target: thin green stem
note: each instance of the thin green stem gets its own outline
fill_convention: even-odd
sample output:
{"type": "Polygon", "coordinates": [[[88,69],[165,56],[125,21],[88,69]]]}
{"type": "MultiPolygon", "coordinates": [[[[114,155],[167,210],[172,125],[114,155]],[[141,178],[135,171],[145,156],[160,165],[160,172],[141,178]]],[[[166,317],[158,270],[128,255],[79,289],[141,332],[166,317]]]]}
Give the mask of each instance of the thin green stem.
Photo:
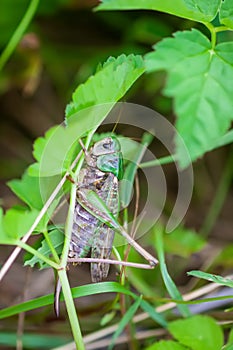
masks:
{"type": "Polygon", "coordinates": [[[215,27],[215,31],[216,33],[224,31],[228,31],[228,30],[232,31],[233,29],[225,26],[217,26],[219,27],[215,27]]]}
{"type": "Polygon", "coordinates": [[[53,256],[55,261],[56,261],[59,265],[60,261],[59,257],[54,247],[49,235],[47,231],[44,231],[43,234],[49,247],[51,252],[53,256]]]}
{"type": "Polygon", "coordinates": [[[160,165],[172,163],[176,161],[177,159],[177,155],[168,155],[170,156],[166,156],[159,159],[157,159],[150,161],[139,164],[139,168],[145,168],[152,167],[160,165]]]}
{"type": "Polygon", "coordinates": [[[230,187],[232,178],[233,176],[233,156],[232,147],[226,163],[217,189],[213,200],[208,213],[201,229],[199,233],[206,237],[207,237],[214,225],[221,210],[230,187]]]}
{"type": "Polygon", "coordinates": [[[38,257],[38,258],[46,263],[50,266],[54,268],[54,269],[58,269],[59,267],[59,265],[53,261],[42,254],[40,253],[32,247],[26,243],[25,244],[22,240],[18,240],[20,241],[17,241],[17,245],[21,247],[23,249],[27,251],[33,255],[38,257]]]}
{"type": "Polygon", "coordinates": [[[12,54],[27,28],[36,12],[39,2],[39,0],[32,0],[27,10],[20,23],[16,29],[10,40],[2,53],[0,57],[0,72],[12,54]]]}
{"type": "Polygon", "coordinates": [[[216,44],[216,32],[215,28],[216,29],[211,23],[207,22],[204,23],[204,24],[209,30],[211,34],[211,40],[212,48],[213,50],[216,44]]]}
{"type": "MultiPolygon", "coordinates": [[[[61,267],[65,267],[67,263],[67,260],[70,242],[71,238],[73,222],[73,218],[76,200],[76,184],[74,183],[73,185],[73,182],[71,186],[70,199],[70,203],[68,211],[66,223],[65,228],[65,237],[63,249],[61,259],[61,267]]],[[[76,179],[79,173],[83,163],[84,157],[84,155],[82,155],[77,166],[76,170],[74,174],[74,178],[76,179]]],[[[91,139],[93,135],[93,131],[88,134],[87,140],[85,145],[86,149],[89,146],[91,139]]]]}
{"type": "Polygon", "coordinates": [[[79,322],[74,303],[73,298],[66,271],[65,269],[61,269],[63,270],[58,270],[58,273],[59,277],[62,287],[63,294],[66,305],[67,310],[73,335],[77,350],[85,350],[85,348],[83,340],[79,322]]]}

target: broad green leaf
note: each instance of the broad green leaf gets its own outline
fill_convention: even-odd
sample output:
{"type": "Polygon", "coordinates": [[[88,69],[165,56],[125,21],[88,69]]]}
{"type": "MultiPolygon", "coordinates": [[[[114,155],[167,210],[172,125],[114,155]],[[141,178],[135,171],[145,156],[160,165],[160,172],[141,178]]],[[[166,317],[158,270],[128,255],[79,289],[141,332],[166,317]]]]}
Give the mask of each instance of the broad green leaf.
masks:
{"type": "Polygon", "coordinates": [[[40,178],[36,177],[29,176],[27,172],[25,172],[25,173],[22,178],[23,179],[18,180],[16,179],[9,182],[8,181],[8,185],[13,192],[24,202],[31,208],[34,208],[40,210],[43,206],[43,202],[41,197],[40,188],[40,178]]]}
{"type": "Polygon", "coordinates": [[[85,83],[78,86],[72,96],[72,102],[68,107],[66,113],[67,118],[81,110],[88,107],[105,103],[116,102],[123,97],[132,84],[135,82],[144,71],[144,64],[141,56],[137,56],[132,54],[128,56],[122,55],[116,58],[110,57],[102,66],[100,65],[98,70],[95,75],[90,77],[85,83]]]}
{"type": "Polygon", "coordinates": [[[232,29],[233,29],[233,0],[224,0],[222,3],[220,10],[219,19],[220,17],[220,23],[221,23],[232,29]]]}
{"type": "MultiPolygon", "coordinates": [[[[177,300],[183,300],[182,296],[168,272],[165,260],[163,242],[163,235],[161,231],[157,230],[156,229],[155,236],[155,245],[157,252],[159,261],[159,265],[164,283],[171,298],[177,300]]],[[[177,304],[177,307],[183,316],[186,317],[190,316],[190,312],[187,305],[179,304],[177,304]]]]}
{"type": "Polygon", "coordinates": [[[29,169],[29,175],[40,176],[49,176],[60,175],[69,169],[70,164],[81,148],[78,143],[79,138],[86,136],[89,132],[94,130],[100,125],[111,110],[116,102],[123,96],[144,71],[144,64],[141,56],[130,55],[128,56],[122,55],[117,58],[111,58],[104,64],[99,69],[97,73],[89,78],[85,83],[80,85],[75,91],[72,97],[72,103],[67,107],[66,114],[66,126],[62,125],[52,128],[46,133],[44,138],[40,138],[35,142],[34,149],[34,155],[40,164],[33,164],[29,169]]]}
{"type": "MultiPolygon", "coordinates": [[[[164,92],[166,95],[174,98],[175,111],[177,115],[176,128],[186,145],[190,154],[191,159],[194,160],[201,156],[206,152],[212,149],[216,142],[225,134],[229,127],[233,118],[232,111],[233,104],[232,97],[233,65],[233,42],[221,43],[213,50],[210,41],[199,31],[194,29],[191,31],[177,32],[174,37],[165,39],[155,46],[156,51],[146,55],[145,60],[148,73],[149,72],[165,69],[168,74],[168,80],[164,92]]],[[[182,143],[181,139],[176,136],[176,151],[179,163],[182,168],[188,166],[189,159],[183,156],[182,143]]]]}
{"type": "Polygon", "coordinates": [[[168,328],[171,333],[175,339],[177,339],[180,343],[189,347],[193,350],[205,350],[209,349],[214,350],[220,350],[223,344],[223,333],[221,328],[213,318],[207,316],[203,316],[197,315],[184,320],[179,320],[169,323],[168,328]]]}
{"type": "MultiPolygon", "coordinates": [[[[21,207],[13,207],[7,211],[3,219],[3,226],[4,230],[9,237],[13,239],[19,239],[23,236],[25,235],[32,225],[38,215],[39,212],[36,210],[29,210],[25,208],[21,207]]],[[[42,223],[40,226],[45,224],[42,223]]]]}
{"type": "MultiPolygon", "coordinates": [[[[57,229],[55,229],[48,234],[55,249],[59,256],[60,253],[61,254],[64,241],[64,233],[57,229]]],[[[46,263],[35,256],[34,256],[28,260],[26,260],[24,266],[28,265],[32,267],[33,267],[37,264],[39,264],[39,268],[42,269],[46,267],[50,267],[50,266],[46,264],[46,263]]],[[[50,257],[51,253],[51,251],[46,240],[44,238],[42,242],[41,241],[41,246],[37,249],[39,253],[41,253],[43,256],[50,257]]]]}
{"type": "Polygon", "coordinates": [[[197,14],[204,15],[206,16],[206,20],[209,21],[213,20],[217,14],[217,12],[219,9],[221,5],[221,0],[184,0],[185,5],[186,3],[187,8],[193,11],[197,14]]]}
{"type": "Polygon", "coordinates": [[[121,319],[119,323],[116,331],[115,331],[111,340],[111,342],[108,348],[110,350],[112,350],[114,346],[114,344],[116,340],[124,330],[126,326],[130,323],[133,317],[137,311],[141,303],[142,298],[141,300],[140,296],[128,309],[125,313],[121,319]]]}
{"type": "Polygon", "coordinates": [[[16,241],[14,237],[10,237],[6,232],[4,228],[4,220],[3,211],[1,207],[0,210],[0,244],[14,244],[16,241]]]}
{"type": "Polygon", "coordinates": [[[184,257],[188,257],[192,254],[199,251],[204,247],[205,243],[206,243],[204,239],[198,235],[193,231],[185,228],[179,227],[174,231],[164,236],[164,243],[165,251],[184,257]]]}
{"type": "Polygon", "coordinates": [[[74,153],[78,154],[81,148],[77,141],[78,137],[81,137],[80,133],[76,136],[75,132],[77,132],[77,122],[75,123],[71,123],[70,127],[66,127],[62,124],[58,126],[54,126],[46,132],[44,137],[39,137],[34,143],[34,149],[33,154],[38,163],[35,163],[28,167],[28,171],[29,175],[39,177],[47,177],[51,176],[60,175],[64,173],[69,167],[71,163],[74,158],[74,153]]]}
{"type": "MultiPolygon", "coordinates": [[[[55,176],[51,177],[41,177],[41,178],[29,175],[26,171],[21,180],[13,180],[7,183],[8,185],[14,193],[32,209],[41,210],[52,193],[54,189],[60,180],[60,177],[55,176]]],[[[58,204],[62,195],[68,191],[69,183],[67,187],[63,187],[63,191],[61,190],[53,201],[51,205],[47,209],[42,221],[46,227],[46,223],[50,220],[51,216],[58,204]]]]}
{"type": "Polygon", "coordinates": [[[162,341],[157,342],[145,349],[146,350],[186,350],[187,348],[180,344],[174,341],[166,341],[162,340],[162,341]]]}
{"type": "Polygon", "coordinates": [[[202,22],[211,22],[215,17],[220,4],[222,0],[210,0],[206,1],[196,0],[162,0],[164,1],[158,0],[102,0],[100,5],[95,10],[153,10],[167,13],[172,14],[179,17],[186,18],[197,21],[202,22]]]}
{"type": "Polygon", "coordinates": [[[233,288],[233,280],[231,279],[222,277],[218,275],[215,275],[207,273],[200,271],[199,271],[194,270],[187,273],[188,275],[207,280],[221,285],[227,286],[231,288],[233,288]]]}

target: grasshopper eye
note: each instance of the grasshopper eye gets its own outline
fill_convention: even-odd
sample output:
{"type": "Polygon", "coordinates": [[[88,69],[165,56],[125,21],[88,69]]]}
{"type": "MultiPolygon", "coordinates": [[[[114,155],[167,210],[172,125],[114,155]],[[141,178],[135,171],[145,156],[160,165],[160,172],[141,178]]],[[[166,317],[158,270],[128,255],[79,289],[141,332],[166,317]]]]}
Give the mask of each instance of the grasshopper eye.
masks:
{"type": "Polygon", "coordinates": [[[109,150],[110,150],[112,146],[112,142],[108,142],[110,143],[105,143],[102,145],[104,149],[109,150]]]}

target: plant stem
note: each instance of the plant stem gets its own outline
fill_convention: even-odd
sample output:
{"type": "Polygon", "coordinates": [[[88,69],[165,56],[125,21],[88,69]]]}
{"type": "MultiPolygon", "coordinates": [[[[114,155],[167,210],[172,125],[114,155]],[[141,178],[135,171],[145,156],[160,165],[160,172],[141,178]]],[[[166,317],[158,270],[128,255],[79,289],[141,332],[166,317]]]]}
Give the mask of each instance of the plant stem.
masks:
{"type": "Polygon", "coordinates": [[[77,350],[85,350],[85,348],[82,336],[79,322],[75,307],[71,290],[67,276],[66,269],[61,269],[63,270],[58,270],[58,273],[62,288],[64,298],[66,305],[67,310],[73,335],[77,350]]]}
{"type": "MultiPolygon", "coordinates": [[[[63,249],[61,259],[61,267],[65,268],[66,267],[69,248],[71,238],[73,222],[73,218],[76,200],[76,189],[77,185],[76,183],[72,183],[71,187],[70,198],[70,202],[65,228],[65,237],[63,249]]],[[[76,170],[74,174],[74,178],[76,179],[77,178],[81,168],[84,158],[83,154],[79,162],[76,170]]],[[[87,148],[90,142],[94,132],[90,132],[87,138],[87,140],[85,146],[87,148]]]]}
{"type": "Polygon", "coordinates": [[[38,258],[46,263],[50,266],[54,268],[54,269],[58,269],[59,267],[59,265],[39,252],[29,245],[25,243],[21,240],[19,240],[18,242],[17,240],[17,245],[27,251],[33,255],[38,257],[38,258]]]}
{"type": "Polygon", "coordinates": [[[47,231],[44,231],[43,234],[45,238],[51,252],[53,256],[55,261],[56,261],[59,265],[60,261],[59,257],[54,247],[49,235],[47,231]]]}
{"type": "Polygon", "coordinates": [[[0,72],[12,54],[27,28],[31,21],[35,13],[39,3],[39,0],[32,0],[27,10],[20,23],[16,29],[10,40],[2,53],[0,57],[0,72]]]}
{"type": "Polygon", "coordinates": [[[168,155],[170,156],[166,156],[159,159],[157,159],[150,161],[139,164],[139,168],[146,168],[160,165],[172,163],[176,161],[177,160],[177,156],[175,155],[168,155]]]}

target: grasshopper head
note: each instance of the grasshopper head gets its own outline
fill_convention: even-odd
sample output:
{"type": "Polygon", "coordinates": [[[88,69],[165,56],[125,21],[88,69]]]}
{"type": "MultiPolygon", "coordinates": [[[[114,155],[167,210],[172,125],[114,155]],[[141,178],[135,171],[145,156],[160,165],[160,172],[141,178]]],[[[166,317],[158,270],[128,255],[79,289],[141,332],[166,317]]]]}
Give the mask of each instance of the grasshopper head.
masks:
{"type": "Polygon", "coordinates": [[[118,179],[122,179],[123,167],[123,163],[120,144],[116,137],[112,136],[113,137],[107,137],[100,141],[95,143],[92,150],[92,154],[97,157],[97,168],[103,172],[109,172],[114,174],[118,179]]]}
{"type": "Polygon", "coordinates": [[[120,144],[116,137],[112,136],[113,137],[108,137],[101,140],[95,143],[92,149],[92,153],[93,155],[98,157],[98,156],[110,154],[118,152],[120,152],[121,146],[120,148],[120,144]]]}

